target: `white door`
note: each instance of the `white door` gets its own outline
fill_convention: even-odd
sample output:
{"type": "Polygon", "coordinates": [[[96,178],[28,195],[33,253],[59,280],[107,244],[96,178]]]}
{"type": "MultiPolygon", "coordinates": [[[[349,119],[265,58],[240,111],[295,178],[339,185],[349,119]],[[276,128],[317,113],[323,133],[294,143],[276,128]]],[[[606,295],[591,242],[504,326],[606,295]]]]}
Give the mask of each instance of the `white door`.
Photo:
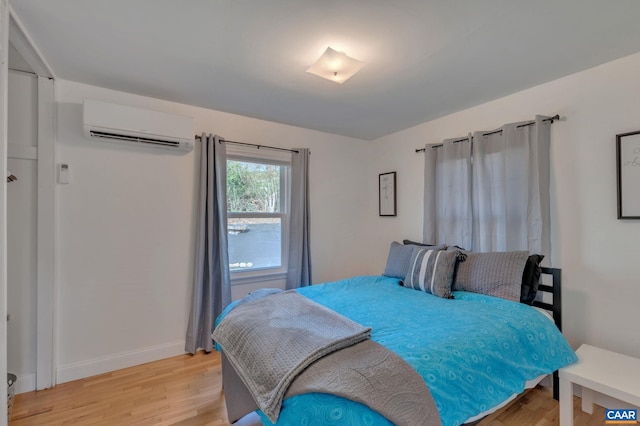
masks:
{"type": "Polygon", "coordinates": [[[7,324],[7,367],[9,372],[17,375],[16,389],[18,393],[35,389],[37,365],[37,242],[38,134],[37,120],[38,108],[38,78],[33,74],[9,70],[8,75],[8,152],[7,167],[10,172],[17,177],[16,181],[7,184],[7,312],[10,319],[7,324]]]}

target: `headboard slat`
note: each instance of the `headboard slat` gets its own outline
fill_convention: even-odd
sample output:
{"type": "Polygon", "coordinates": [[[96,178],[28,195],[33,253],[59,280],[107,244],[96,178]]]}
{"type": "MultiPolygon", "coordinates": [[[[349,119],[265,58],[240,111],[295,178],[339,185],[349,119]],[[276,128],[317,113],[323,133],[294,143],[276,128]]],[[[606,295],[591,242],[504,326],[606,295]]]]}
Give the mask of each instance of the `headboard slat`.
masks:
{"type": "Polygon", "coordinates": [[[551,293],[553,298],[552,305],[538,300],[534,301],[533,305],[552,312],[555,324],[561,332],[562,330],[561,299],[561,269],[558,268],[542,267],[542,274],[552,276],[552,285],[540,284],[537,291],[544,293],[551,293]]]}
{"type": "Polygon", "coordinates": [[[541,291],[552,293],[553,293],[553,286],[543,285],[545,284],[539,284],[538,290],[541,291]]]}

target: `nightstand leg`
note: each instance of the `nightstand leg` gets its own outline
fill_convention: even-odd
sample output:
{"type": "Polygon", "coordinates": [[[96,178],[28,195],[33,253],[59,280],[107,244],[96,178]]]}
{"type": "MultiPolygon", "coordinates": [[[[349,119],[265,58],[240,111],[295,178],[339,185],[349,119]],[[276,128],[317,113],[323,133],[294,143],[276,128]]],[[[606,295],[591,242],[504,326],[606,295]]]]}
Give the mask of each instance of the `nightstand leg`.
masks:
{"type": "Polygon", "coordinates": [[[593,414],[594,391],[583,386],[581,395],[582,401],[582,411],[589,414],[593,414]]]}
{"type": "Polygon", "coordinates": [[[573,383],[566,379],[560,378],[560,393],[559,397],[560,419],[560,426],[573,426],[573,383]]]}

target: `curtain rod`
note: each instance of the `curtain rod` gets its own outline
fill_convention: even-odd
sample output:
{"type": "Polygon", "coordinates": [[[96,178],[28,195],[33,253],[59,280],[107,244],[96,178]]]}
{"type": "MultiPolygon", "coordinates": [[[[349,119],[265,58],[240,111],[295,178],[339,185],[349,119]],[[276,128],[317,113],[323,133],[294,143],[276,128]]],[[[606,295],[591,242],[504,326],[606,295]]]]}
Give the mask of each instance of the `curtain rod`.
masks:
{"type": "MultiPolygon", "coordinates": [[[[274,147],[266,145],[262,145],[243,142],[219,139],[219,143],[238,144],[236,145],[250,146],[255,147],[260,150],[261,148],[274,150],[285,151],[295,153],[299,153],[299,151],[294,149],[290,149],[284,148],[274,147]]],[[[195,139],[201,141],[202,137],[196,134],[195,139]]]]}
{"type": "MultiPolygon", "coordinates": [[[[560,120],[560,116],[557,114],[551,117],[543,119],[542,121],[550,121],[551,125],[555,120],[560,120]]],[[[527,123],[517,126],[517,128],[525,127],[535,125],[535,120],[527,123]]],[[[487,136],[493,134],[501,133],[503,130],[498,130],[492,132],[484,133],[483,136],[487,136]]],[[[474,139],[472,138],[464,138],[453,141],[453,143],[456,143],[474,139]]],[[[435,145],[431,145],[431,148],[433,149],[444,146],[443,144],[439,144],[435,145]]],[[[420,149],[415,149],[415,153],[425,152],[425,147],[420,149]]]]}

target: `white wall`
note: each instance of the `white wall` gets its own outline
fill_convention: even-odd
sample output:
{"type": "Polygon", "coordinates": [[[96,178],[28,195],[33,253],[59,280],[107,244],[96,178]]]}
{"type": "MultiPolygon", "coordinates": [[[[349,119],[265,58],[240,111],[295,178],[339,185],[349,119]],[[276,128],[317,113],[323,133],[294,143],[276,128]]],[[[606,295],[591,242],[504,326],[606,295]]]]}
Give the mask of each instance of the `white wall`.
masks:
{"type": "MultiPolygon", "coordinates": [[[[216,133],[228,139],[286,147],[308,147],[312,150],[310,172],[312,249],[314,281],[320,282],[342,278],[359,273],[368,261],[365,253],[355,250],[365,231],[360,215],[367,204],[366,183],[366,142],[354,139],[109,90],[57,79],[58,127],[56,162],[69,164],[72,179],[69,185],[57,185],[57,280],[58,294],[57,319],[58,378],[61,382],[183,352],[193,275],[198,149],[188,154],[86,140],[82,134],[82,99],[88,98],[175,113],[195,117],[196,133],[216,133]]],[[[236,297],[248,290],[233,288],[236,297]]]]}
{"type": "Polygon", "coordinates": [[[372,259],[368,272],[382,272],[390,240],[406,238],[421,239],[422,225],[423,156],[413,150],[449,137],[463,136],[473,130],[489,130],[509,122],[533,119],[535,114],[560,114],[563,120],[552,125],[552,252],[550,264],[563,270],[564,331],[573,345],[588,343],[640,357],[640,334],[637,329],[640,319],[638,304],[640,297],[640,267],[637,259],[640,236],[640,220],[616,220],[615,134],[640,130],[640,53],[555,81],[375,140],[375,160],[371,164],[369,174],[398,170],[398,218],[380,218],[373,214],[377,200],[377,186],[368,180],[369,206],[363,210],[368,213],[369,239],[362,245],[369,248],[372,259]]]}

